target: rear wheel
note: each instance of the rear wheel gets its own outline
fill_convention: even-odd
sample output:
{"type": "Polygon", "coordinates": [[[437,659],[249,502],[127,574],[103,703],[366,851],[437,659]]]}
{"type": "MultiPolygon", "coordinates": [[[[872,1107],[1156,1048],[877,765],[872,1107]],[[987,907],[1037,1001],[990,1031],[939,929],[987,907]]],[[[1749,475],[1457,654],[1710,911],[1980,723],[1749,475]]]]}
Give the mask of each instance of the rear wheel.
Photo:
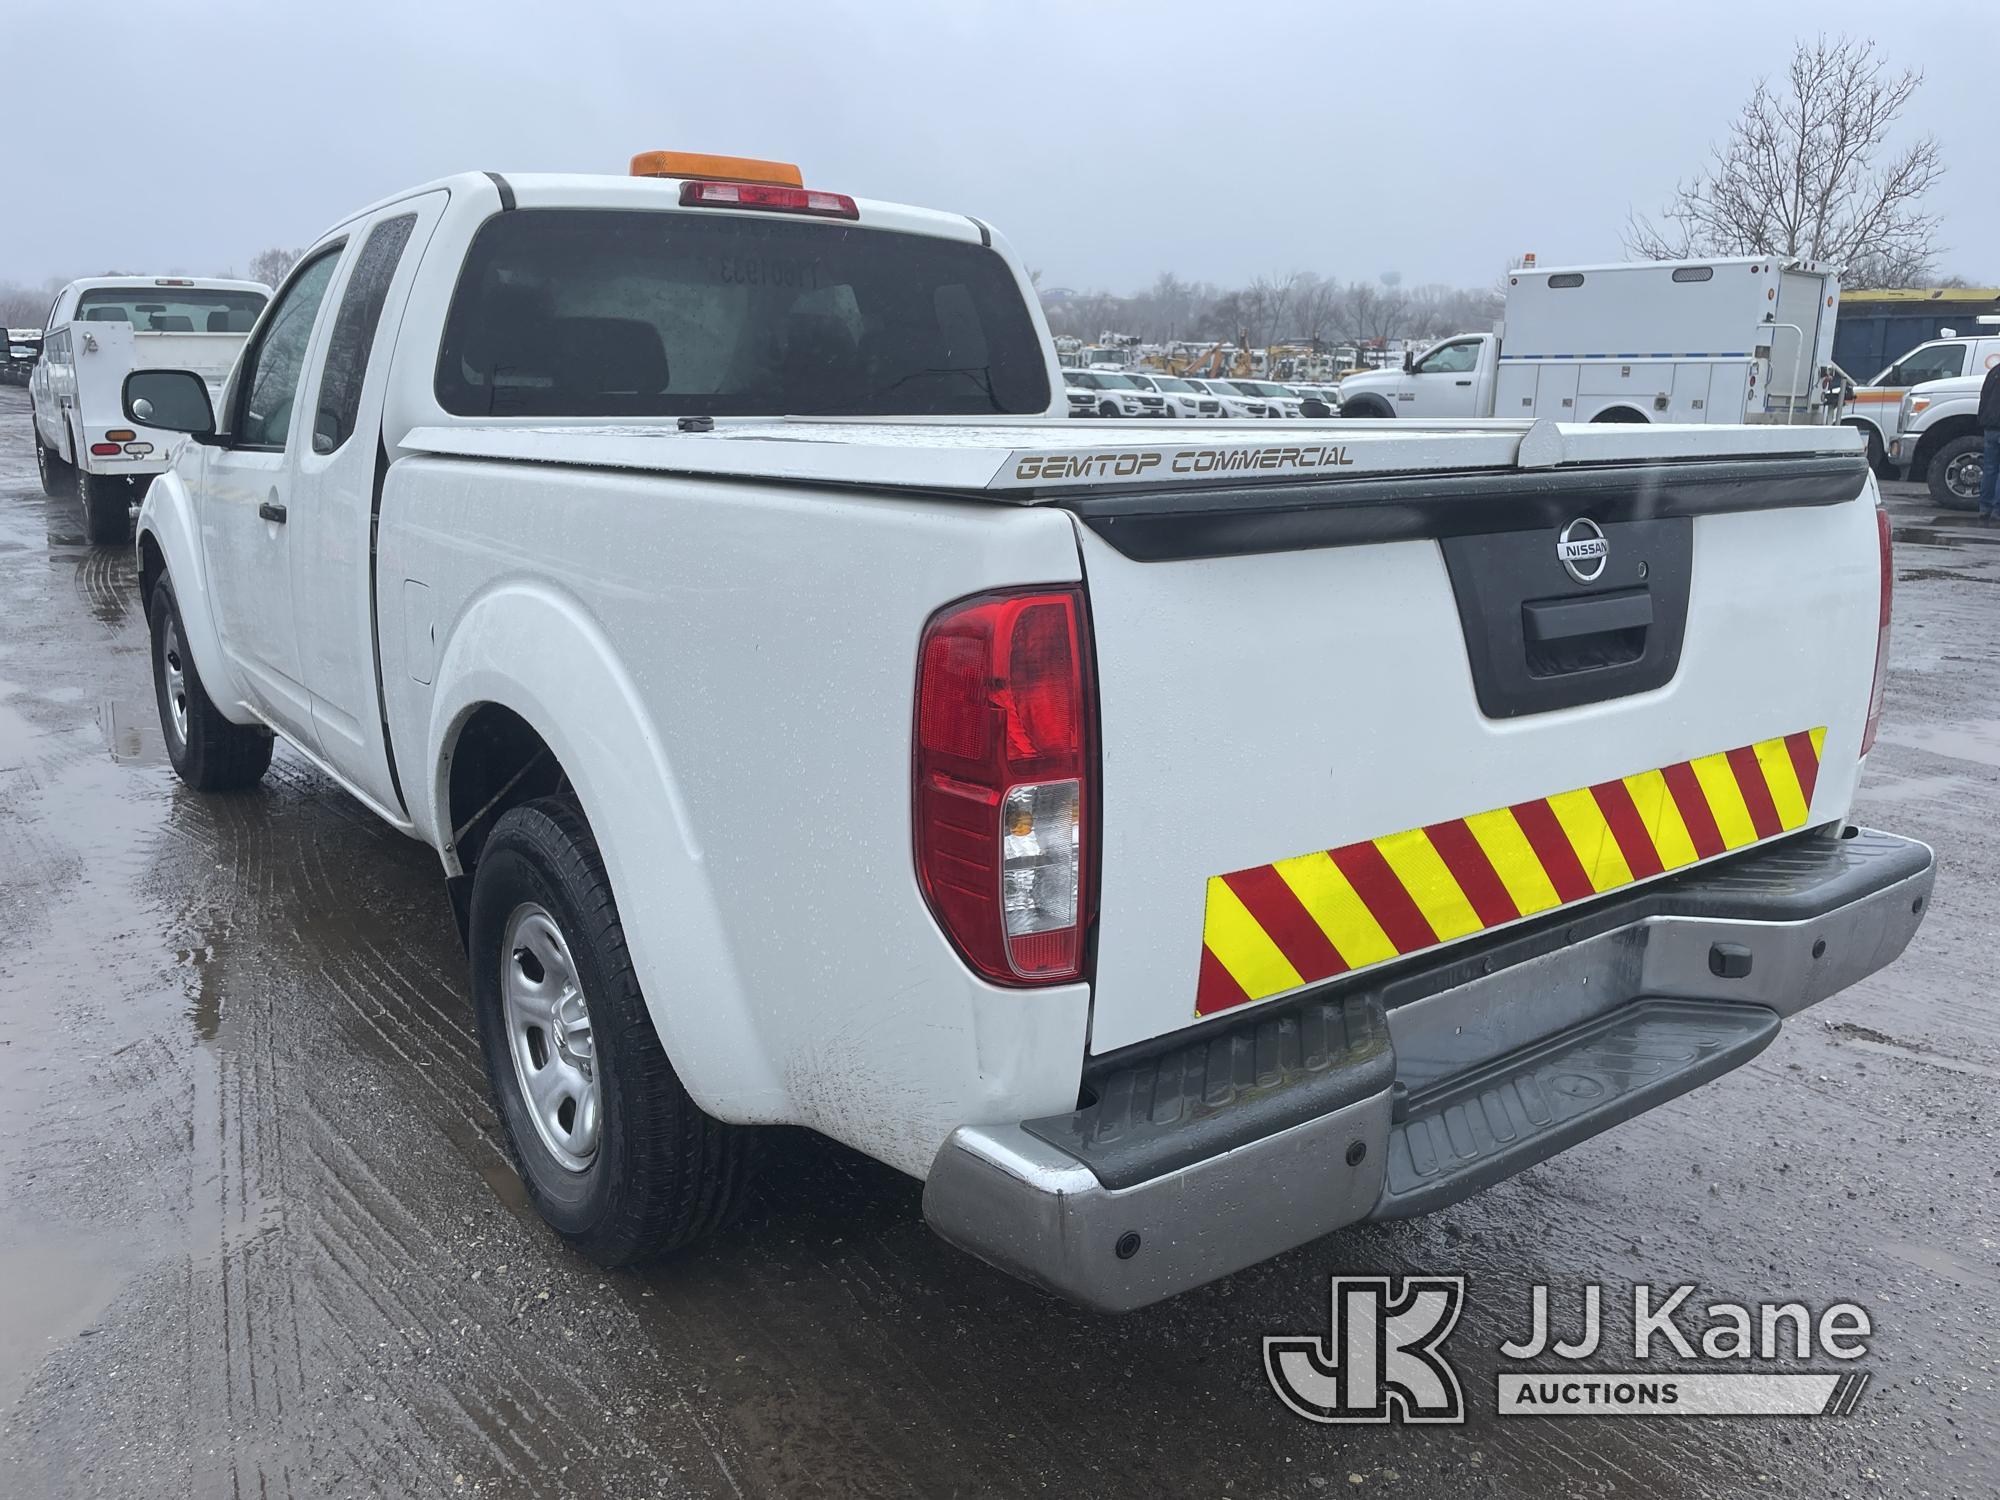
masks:
{"type": "Polygon", "coordinates": [[[50,498],[70,498],[75,492],[76,472],[73,466],[43,444],[37,434],[35,439],[38,473],[43,493],[50,498]]]}
{"type": "Polygon", "coordinates": [[[131,481],[122,477],[101,475],[84,472],[77,476],[78,491],[84,512],[88,540],[95,545],[120,545],[130,541],[132,532],[131,513],[134,491],[131,481]]]}
{"type": "Polygon", "coordinates": [[[526,803],[503,814],[484,846],[473,876],[468,938],[474,1007],[488,1076],[507,1141],[533,1203],[546,1221],[590,1259],[606,1267],[628,1264],[693,1243],[727,1222],[748,1187],[756,1132],[709,1118],[686,1093],[661,1045],[632,966],[613,895],[593,834],[576,807],[552,797],[526,803]]]}
{"type": "Polygon", "coordinates": [[[162,577],[154,587],[149,614],[154,681],[163,735],[173,769],[188,786],[205,793],[238,790],[255,784],[267,770],[273,754],[273,736],[259,728],[234,724],[217,710],[205,690],[186,645],[186,634],[170,581],[162,577]]]}
{"type": "Polygon", "coordinates": [[[1932,500],[1942,508],[1959,511],[1977,510],[1982,464],[1983,439],[1977,434],[1955,438],[1941,445],[1932,457],[1927,470],[1927,480],[1932,500]]]}

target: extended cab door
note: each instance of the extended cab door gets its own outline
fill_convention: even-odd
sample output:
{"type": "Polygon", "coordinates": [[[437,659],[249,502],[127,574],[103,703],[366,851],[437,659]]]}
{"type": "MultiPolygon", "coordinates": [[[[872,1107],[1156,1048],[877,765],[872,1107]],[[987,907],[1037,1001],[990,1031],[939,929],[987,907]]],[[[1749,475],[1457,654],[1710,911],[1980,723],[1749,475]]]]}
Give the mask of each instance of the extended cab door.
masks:
{"type": "MultiPolygon", "coordinates": [[[[305,381],[301,409],[312,414],[310,430],[290,454],[291,588],[302,676],[321,753],[334,768],[400,821],[403,804],[385,731],[377,673],[378,582],[374,567],[374,530],[384,464],[380,421],[391,359],[415,271],[450,194],[440,191],[392,203],[348,231],[357,248],[328,299],[329,329],[305,381]]],[[[403,594],[402,578],[379,582],[397,602],[403,594]]]]}
{"type": "Polygon", "coordinates": [[[1453,418],[1479,416],[1478,380],[1481,350],[1490,341],[1481,336],[1448,340],[1417,358],[1398,393],[1397,415],[1427,418],[1453,418]]]}
{"type": "Polygon", "coordinates": [[[311,431],[297,397],[322,319],[322,306],[346,244],[339,241],[317,250],[294,271],[258,325],[226,397],[226,444],[208,450],[203,482],[202,535],[218,630],[248,694],[269,722],[297,744],[318,748],[302,677],[292,601],[288,458],[311,431]]]}

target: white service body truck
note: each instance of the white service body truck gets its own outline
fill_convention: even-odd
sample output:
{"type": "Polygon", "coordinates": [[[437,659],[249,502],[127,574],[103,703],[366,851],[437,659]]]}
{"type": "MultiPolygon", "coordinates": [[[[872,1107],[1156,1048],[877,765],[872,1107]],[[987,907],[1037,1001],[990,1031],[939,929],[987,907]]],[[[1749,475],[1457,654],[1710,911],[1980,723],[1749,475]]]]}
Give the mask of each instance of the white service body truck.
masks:
{"type": "Polygon", "coordinates": [[[198,373],[217,395],[271,289],[257,282],[187,277],[109,277],[78,280],[62,288],[51,307],[42,353],[29,382],[38,467],[45,495],[74,496],[82,502],[90,540],[101,545],[130,539],[130,508],[147,481],[167,468],[168,433],[136,429],[122,413],[122,384],[126,374],[139,367],[186,369],[198,373]]]}
{"type": "Polygon", "coordinates": [[[1748,1060],[1791,1014],[1894,959],[1919,925],[1933,874],[1924,845],[1846,823],[1881,701],[1889,538],[1856,434],[1839,428],[1633,428],[1491,423],[1070,423],[1038,302],[1006,243],[975,219],[822,193],[775,166],[664,156],[633,178],[467,174],[407,192],[345,219],[307,252],[266,312],[215,411],[199,377],[143,371],[127,387],[134,417],[191,435],[141,507],[137,545],[163,729],[178,774],[210,792],[254,783],[281,737],[385,821],[436,849],[468,949],[473,1006],[498,1112],[533,1202],[584,1253],[613,1264],[674,1248],[715,1226],[741,1191],[757,1126],[809,1126],[923,1180],[925,1216],[948,1239],[1014,1274],[1101,1309],[1139,1307],[1349,1224],[1448,1204],[1748,1060]]]}
{"type": "Polygon", "coordinates": [[[1405,358],[1402,368],[1349,376],[1339,386],[1342,415],[1353,418],[1547,418],[1561,422],[1654,423],[1818,423],[1826,420],[1824,385],[1832,348],[1838,287],[1836,274],[1813,265],[1745,257],[1685,262],[1650,262],[1517,270],[1510,273],[1502,325],[1493,333],[1456,336],[1405,358]]]}
{"type": "MultiPolygon", "coordinates": [[[[1842,407],[1838,420],[1861,429],[1867,439],[1870,461],[1880,476],[1893,477],[1911,462],[1915,444],[1900,444],[1910,412],[1906,399],[1917,386],[1971,377],[1974,385],[2000,361],[2000,325],[1978,336],[1950,335],[1918,345],[1866,383],[1853,388],[1842,407]]],[[[2000,319],[1981,317],[1980,324],[2000,324],[2000,319]]],[[[1926,476],[1914,470],[1908,477],[1921,480],[1926,476]]]]}

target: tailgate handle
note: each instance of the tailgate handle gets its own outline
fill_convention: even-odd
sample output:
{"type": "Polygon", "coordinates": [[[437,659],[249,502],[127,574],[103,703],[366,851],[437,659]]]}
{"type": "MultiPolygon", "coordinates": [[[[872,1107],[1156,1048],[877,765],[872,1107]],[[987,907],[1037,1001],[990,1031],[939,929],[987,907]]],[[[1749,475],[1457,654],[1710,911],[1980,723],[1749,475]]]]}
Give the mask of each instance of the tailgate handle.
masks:
{"type": "Polygon", "coordinates": [[[1525,602],[1522,606],[1524,633],[1529,641],[1548,642],[1650,627],[1653,622],[1653,605],[1649,589],[1638,588],[1612,591],[1593,596],[1525,602]]]}

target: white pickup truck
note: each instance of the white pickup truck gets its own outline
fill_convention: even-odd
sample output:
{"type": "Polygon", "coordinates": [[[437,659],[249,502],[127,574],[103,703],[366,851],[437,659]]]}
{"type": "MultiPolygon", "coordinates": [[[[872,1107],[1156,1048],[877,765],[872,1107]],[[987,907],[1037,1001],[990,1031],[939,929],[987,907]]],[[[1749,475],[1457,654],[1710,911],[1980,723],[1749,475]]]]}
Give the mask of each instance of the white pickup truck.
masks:
{"type": "Polygon", "coordinates": [[[1879,712],[1889,612],[1889,535],[1853,431],[1483,424],[1070,423],[1038,301],[1006,243],[976,219],[825,193],[768,164],[664,155],[627,177],[463,175],[397,195],[342,221],[305,254],[264,315],[216,409],[200,376],[148,370],[126,382],[130,417],[192,438],[143,502],[136,541],[163,732],[181,778],[214,794],[256,783],[279,735],[380,818],[435,848],[469,953],[471,1000],[500,1118],[533,1202],[584,1254],[614,1264],[681,1246],[720,1222],[745,1185],[757,1126],[805,1125],[924,1180],[924,1214],[944,1237],[1012,1273],[1104,1310],[1145,1305],[1346,1225],[1445,1205],[1745,1062],[1796,1012],[1894,959],[1919,925],[1933,875],[1926,847],[1845,821],[1879,712]]]}
{"type": "Polygon", "coordinates": [[[146,483],[167,467],[166,433],[135,428],[121,411],[123,377],[140,366],[181,368],[200,374],[217,395],[271,289],[256,282],[178,277],[108,277],[73,281],[59,292],[50,311],[42,354],[29,380],[38,467],[44,493],[52,497],[74,496],[82,502],[90,541],[100,544],[124,543],[131,535],[131,508],[146,483]]]}
{"type": "Polygon", "coordinates": [[[1895,421],[1896,433],[1888,449],[1890,471],[1926,485],[1934,503],[1947,510],[1970,511],[1978,509],[1985,430],[1979,418],[1979,405],[1986,372],[1923,382],[1904,392],[1895,421]]]}

